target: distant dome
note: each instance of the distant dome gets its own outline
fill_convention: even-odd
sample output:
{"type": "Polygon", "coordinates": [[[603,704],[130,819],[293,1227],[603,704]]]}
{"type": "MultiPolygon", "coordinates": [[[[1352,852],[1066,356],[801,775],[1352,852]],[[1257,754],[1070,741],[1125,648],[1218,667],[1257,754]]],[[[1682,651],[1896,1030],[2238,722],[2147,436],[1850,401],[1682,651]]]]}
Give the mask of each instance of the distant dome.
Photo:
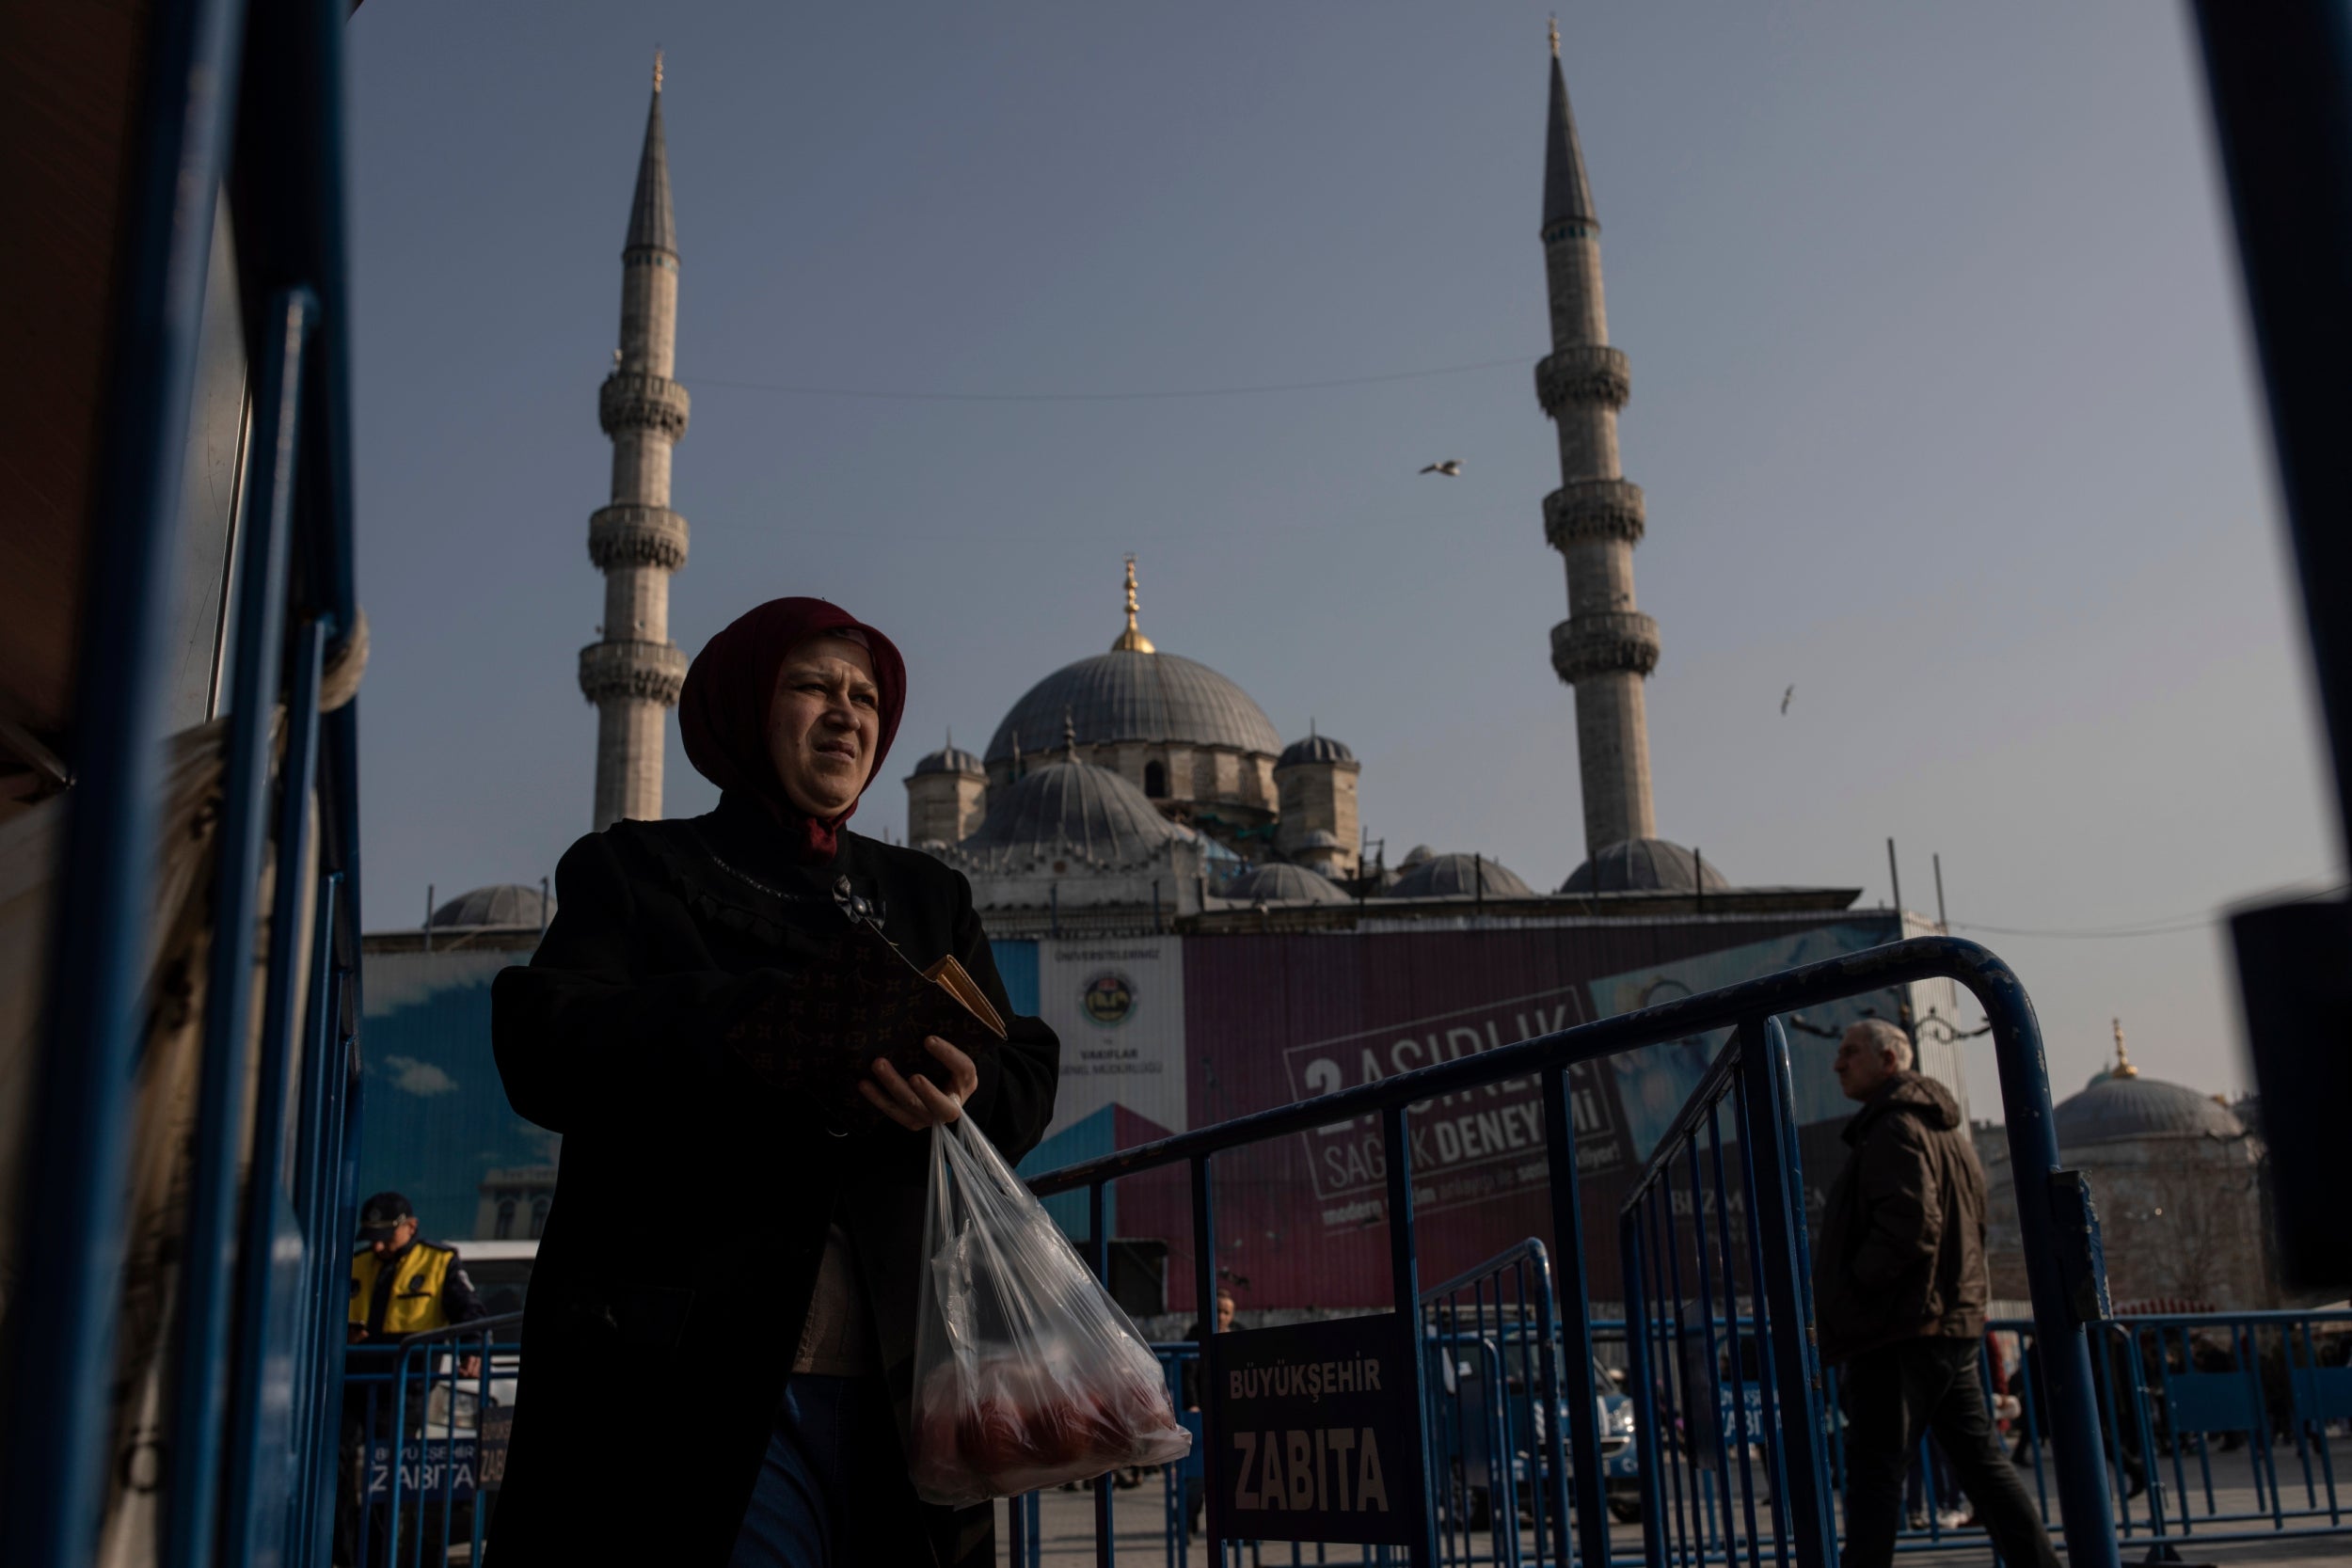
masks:
{"type": "Polygon", "coordinates": [[[1327,878],[1307,868],[1288,863],[1276,863],[1262,864],[1227,884],[1224,895],[1232,899],[1273,904],[1314,903],[1319,904],[1343,904],[1351,901],[1347,894],[1327,878]]]}
{"type": "MultiPolygon", "coordinates": [[[[1573,872],[1561,891],[1566,893],[1661,892],[1689,893],[1698,889],[1702,870],[1697,857],[1688,848],[1660,838],[1625,840],[1606,847],[1573,872]]],[[[1730,885],[1715,865],[1709,862],[1703,866],[1704,887],[1709,891],[1729,889],[1730,885]]]]}
{"type": "Polygon", "coordinates": [[[917,775],[937,773],[979,774],[984,771],[979,758],[961,749],[949,746],[921,757],[915,764],[913,770],[917,775]]]}
{"type": "Polygon", "coordinates": [[[1080,747],[1117,741],[1172,742],[1272,755],[1281,751],[1279,736],[1262,709],[1236,684],[1198,662],[1172,654],[1117,649],[1067,665],[1033,686],[1000,723],[985,753],[989,765],[1011,761],[1017,736],[1022,752],[1029,756],[1060,749],[1067,721],[1080,747]]]}
{"type": "Polygon", "coordinates": [[[1354,763],[1357,759],[1345,744],[1328,736],[1311,735],[1294,743],[1281,752],[1275,766],[1282,768],[1311,764],[1354,763]]]}
{"type": "Polygon", "coordinates": [[[1408,868],[1433,858],[1436,852],[1428,844],[1419,844],[1407,850],[1399,863],[1399,869],[1408,868]]]}
{"type": "Polygon", "coordinates": [[[1116,772],[1081,761],[1060,760],[1035,767],[1020,780],[995,793],[981,826],[955,847],[972,856],[1018,862],[1066,856],[1104,867],[1137,864],[1159,853],[1170,841],[1192,839],[1191,832],[1172,825],[1136,787],[1116,772]]]}
{"type": "Polygon", "coordinates": [[[543,897],[539,889],[516,884],[498,884],[476,888],[440,905],[432,912],[429,924],[436,928],[541,928],[555,911],[555,900],[543,897]]]}
{"type": "Polygon", "coordinates": [[[1424,856],[1417,862],[1408,861],[1408,866],[1381,895],[1388,897],[1433,897],[1482,895],[1494,898],[1525,898],[1536,896],[1531,887],[1509,869],[1493,861],[1460,852],[1424,856]]]}
{"type": "Polygon", "coordinates": [[[2188,1087],[2138,1076],[2119,1077],[2108,1073],[2055,1106],[2054,1126],[2060,1149],[2150,1135],[2189,1134],[2228,1139],[2244,1135],[2248,1128],[2230,1109],[2188,1087]]]}

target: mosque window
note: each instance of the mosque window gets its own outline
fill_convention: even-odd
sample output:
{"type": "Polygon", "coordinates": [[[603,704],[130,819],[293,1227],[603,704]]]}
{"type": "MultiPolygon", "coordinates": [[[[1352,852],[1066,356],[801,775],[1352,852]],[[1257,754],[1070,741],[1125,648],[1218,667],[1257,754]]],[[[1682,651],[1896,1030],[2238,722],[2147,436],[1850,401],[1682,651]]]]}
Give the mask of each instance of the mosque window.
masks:
{"type": "Polygon", "coordinates": [[[530,1238],[536,1239],[542,1235],[550,1206],[550,1198],[543,1196],[533,1198],[531,1209],[530,1238]]]}
{"type": "Polygon", "coordinates": [[[1152,799],[1166,799],[1168,793],[1167,766],[1163,761],[1154,760],[1147,763],[1144,772],[1144,788],[1146,796],[1152,799]]]}
{"type": "Polygon", "coordinates": [[[503,1196],[497,1203],[493,1235],[496,1240],[512,1239],[517,1206],[516,1199],[512,1196],[503,1196]]]}

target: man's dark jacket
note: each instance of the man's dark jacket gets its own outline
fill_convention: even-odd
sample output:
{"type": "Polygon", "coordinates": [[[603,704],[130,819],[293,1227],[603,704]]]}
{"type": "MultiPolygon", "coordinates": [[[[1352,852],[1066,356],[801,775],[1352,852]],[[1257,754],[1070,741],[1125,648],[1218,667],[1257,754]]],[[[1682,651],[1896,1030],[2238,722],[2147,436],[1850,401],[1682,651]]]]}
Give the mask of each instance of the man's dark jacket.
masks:
{"type": "MultiPolygon", "coordinates": [[[[559,909],[529,967],[502,971],[493,988],[493,1047],[513,1109],[564,1137],[558,1185],[529,1291],[512,1448],[489,1536],[505,1568],[630,1560],[719,1567],[726,1561],[765,1453],[833,1220],[838,1216],[853,1245],[887,1386],[906,1432],[930,1135],[889,1126],[835,1136],[825,1109],[771,1089],[749,1071],[723,1037],[847,926],[833,894],[838,877],[881,907],[883,929],[918,966],[954,954],[1009,1022],[1010,1040],[983,1063],[966,1111],[1009,1162],[1034,1146],[1051,1117],[1058,1070],[1058,1043],[1041,1021],[1013,1016],[964,877],[925,854],[845,832],[832,865],[795,865],[760,808],[728,796],[715,814],[689,820],[623,823],[577,842],[558,865],[559,909]]],[[[901,1465],[857,1480],[860,1516],[905,1524],[905,1561],[952,1568],[995,1562],[991,1509],[938,1510],[916,1504],[901,1465]]]]}
{"type": "Polygon", "coordinates": [[[1984,1178],[1954,1096],[1935,1080],[1907,1071],[1896,1074],[1855,1113],[1842,1132],[1852,1152],[1829,1193],[1816,1264],[1815,1302],[1822,1359],[1834,1364],[1891,1342],[1929,1336],[1981,1338],[1990,1291],[1985,1254],[1986,1201],[1984,1178]]]}

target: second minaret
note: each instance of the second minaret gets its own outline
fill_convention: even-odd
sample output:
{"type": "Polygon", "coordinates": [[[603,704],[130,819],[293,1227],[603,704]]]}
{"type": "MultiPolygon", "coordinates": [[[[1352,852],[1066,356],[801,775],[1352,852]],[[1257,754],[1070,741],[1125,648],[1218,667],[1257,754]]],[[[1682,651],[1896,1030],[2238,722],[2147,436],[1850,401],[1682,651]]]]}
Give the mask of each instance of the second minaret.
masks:
{"type": "Polygon", "coordinates": [[[688,662],[668,637],[668,578],[687,559],[686,519],[669,508],[673,449],[688,424],[688,392],[673,378],[678,261],[661,112],[661,60],[656,54],[652,97],[625,248],[621,334],[612,370],[599,390],[599,420],[613,445],[610,502],[592,515],[588,553],[607,579],[601,640],[580,650],[580,689],[598,711],[594,826],[599,832],[621,819],[654,819],[661,816],[665,715],[677,702],[688,662]]]}
{"type": "Polygon", "coordinates": [[[1547,541],[1565,557],[1569,616],[1551,630],[1551,658],[1559,679],[1574,687],[1586,858],[1623,841],[1655,837],[1643,684],[1660,657],[1657,624],[1635,608],[1631,552],[1645,528],[1642,491],[1620,475],[1616,415],[1630,392],[1628,358],[1607,341],[1597,224],[1562,71],[1554,25],[1541,236],[1545,249],[1553,351],[1535,367],[1537,399],[1556,426],[1563,484],[1543,504],[1547,541]]]}

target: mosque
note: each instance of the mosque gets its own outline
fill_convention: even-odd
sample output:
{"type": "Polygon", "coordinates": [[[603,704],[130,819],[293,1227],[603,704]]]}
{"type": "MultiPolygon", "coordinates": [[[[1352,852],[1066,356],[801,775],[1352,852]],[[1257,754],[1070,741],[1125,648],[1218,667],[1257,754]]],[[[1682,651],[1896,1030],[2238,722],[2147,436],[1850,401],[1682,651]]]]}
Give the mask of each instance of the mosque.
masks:
{"type": "MultiPolygon", "coordinates": [[[[1908,911],[1855,909],[1855,887],[1745,887],[1656,830],[1644,691],[1661,647],[1657,623],[1636,607],[1631,557],[1647,526],[1642,490],[1619,471],[1616,420],[1630,389],[1629,358],[1608,341],[1596,212],[1554,33],[1538,230],[1549,309],[1549,353],[1534,367],[1535,402],[1553,425],[1561,482],[1539,504],[1546,542],[1561,556],[1567,615],[1549,631],[1550,667],[1573,692],[1583,835],[1572,870],[1513,868],[1442,847],[1367,853],[1358,802],[1364,763],[1340,736],[1279,727],[1236,680],[1145,635],[1133,558],[1110,646],[1047,673],[1009,704],[981,753],[944,746],[905,774],[906,839],[968,877],[1013,1006],[1049,1022],[1064,1043],[1055,1123],[1021,1168],[1030,1172],[1580,1022],[1935,929],[1908,911]]],[[[544,887],[481,888],[433,910],[423,929],[370,936],[363,1052],[372,1079],[361,1186],[405,1190],[437,1236],[535,1236],[552,1189],[559,1143],[506,1105],[489,1040],[489,987],[501,967],[527,960],[554,910],[544,887]]],[[[587,554],[605,580],[599,638],[579,653],[579,689],[598,712],[592,824],[661,816],[663,736],[688,662],[668,626],[668,579],[688,562],[688,521],[670,506],[673,458],[691,408],[674,359],[680,273],[658,61],[624,244],[619,340],[596,410],[612,448],[609,498],[588,519],[587,554]]],[[[1218,1269],[1249,1310],[1378,1305],[1389,1299],[1380,1185],[1363,1179],[1344,1125],[1235,1162],[1247,1178],[1220,1206],[1218,1269]]],[[[1712,1044],[1693,1039],[1570,1069],[1573,1124],[1590,1225],[1603,1225],[1706,1068],[1712,1044]]],[[[1870,1015],[1915,1026],[1919,1068],[1967,1099],[1949,982],[1898,986],[1788,1020],[1805,1183],[1816,1198],[1841,1160],[1845,1104],[1827,1066],[1843,1025],[1870,1015]]],[[[1446,1275],[1549,1227],[1549,1197],[1523,1145],[1438,1134],[1419,1182],[1425,1268],[1446,1275]]],[[[1190,1278],[1190,1220],[1138,1181],[1109,1209],[1114,1284],[1138,1320],[1162,1310],[1166,1280],[1190,1278]]],[[[2252,1145],[2230,1138],[2220,1107],[2189,1106],[2169,1088],[2161,1113],[2197,1121],[2196,1156],[2243,1167],[2252,1145]]],[[[2125,1078],[2090,1095],[2100,1106],[2151,1098],[2125,1078]]],[[[1496,1090],[1537,1128],[1532,1086],[1496,1090]]],[[[2176,1180],[2174,1150],[2136,1192],[2176,1180]]],[[[1614,1269],[1602,1258],[1592,1288],[1606,1298],[1614,1269]]],[[[1075,1209],[1057,1216],[1074,1237],[1089,1222],[1075,1209]]]]}
{"type": "MultiPolygon", "coordinates": [[[[1161,651],[1139,630],[1135,562],[1127,562],[1126,625],[1107,652],[1075,661],[1038,681],[998,723],[984,757],[950,747],[923,757],[907,779],[909,840],[965,872],[994,929],[1031,931],[1042,909],[1053,930],[1070,917],[1150,914],[1152,927],[1235,910],[1270,913],[1382,900],[1383,914],[1430,901],[1541,905],[1536,890],[1512,870],[1476,856],[1415,848],[1395,868],[1366,863],[1357,808],[1361,762],[1341,739],[1311,733],[1289,743],[1240,685],[1191,658],[1161,651]]],[[[1747,890],[1741,897],[1692,850],[1655,835],[1644,685],[1661,655],[1657,625],[1635,607],[1631,553],[1646,528],[1643,492],[1619,470],[1616,419],[1630,391],[1629,359],[1608,341],[1597,218],[1553,26],[1540,230],[1549,298],[1551,352],[1535,366],[1536,401],[1555,426],[1562,483],[1541,502],[1547,541],[1563,556],[1569,616],[1550,629],[1551,667],[1574,689],[1585,855],[1558,891],[1585,912],[1661,913],[1661,907],[1820,908],[1829,890],[1747,890]]]]}

